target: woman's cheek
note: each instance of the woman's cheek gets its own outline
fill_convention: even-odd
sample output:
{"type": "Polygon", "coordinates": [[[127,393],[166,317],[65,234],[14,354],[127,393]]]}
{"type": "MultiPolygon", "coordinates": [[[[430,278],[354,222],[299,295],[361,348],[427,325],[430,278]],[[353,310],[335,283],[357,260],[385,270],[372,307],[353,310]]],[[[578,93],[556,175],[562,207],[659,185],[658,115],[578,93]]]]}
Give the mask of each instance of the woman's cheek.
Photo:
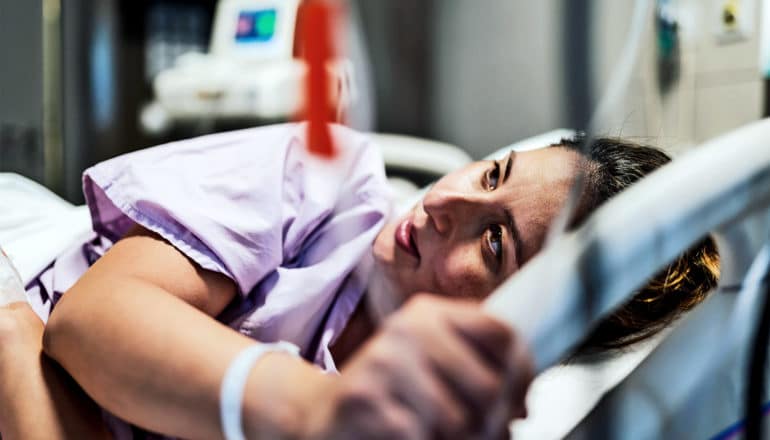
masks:
{"type": "Polygon", "coordinates": [[[485,286],[485,268],[482,262],[478,262],[478,256],[472,248],[466,247],[466,248],[449,253],[444,261],[437,270],[437,274],[438,288],[444,295],[452,297],[476,297],[485,286]]]}

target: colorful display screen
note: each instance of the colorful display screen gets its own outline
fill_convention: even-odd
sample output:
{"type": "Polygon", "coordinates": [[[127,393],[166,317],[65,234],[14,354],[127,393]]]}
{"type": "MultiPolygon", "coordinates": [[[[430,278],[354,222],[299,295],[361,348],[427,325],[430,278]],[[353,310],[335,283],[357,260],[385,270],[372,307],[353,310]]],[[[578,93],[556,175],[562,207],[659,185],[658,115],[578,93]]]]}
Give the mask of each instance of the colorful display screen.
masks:
{"type": "Polygon", "coordinates": [[[267,10],[243,11],[239,13],[235,36],[236,42],[242,43],[268,42],[274,37],[275,31],[276,17],[277,13],[275,9],[265,9],[267,10]]]}

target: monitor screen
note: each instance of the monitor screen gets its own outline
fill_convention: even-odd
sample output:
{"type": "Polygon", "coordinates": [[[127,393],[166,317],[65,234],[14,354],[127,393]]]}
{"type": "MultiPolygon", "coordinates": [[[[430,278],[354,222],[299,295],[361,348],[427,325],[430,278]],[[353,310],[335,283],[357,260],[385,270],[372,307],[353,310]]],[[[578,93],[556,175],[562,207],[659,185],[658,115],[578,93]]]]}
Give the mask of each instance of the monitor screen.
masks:
{"type": "Polygon", "coordinates": [[[241,11],[238,17],[235,39],[237,43],[262,43],[270,41],[273,37],[275,33],[276,17],[277,14],[276,9],[262,9],[264,10],[241,11]]]}

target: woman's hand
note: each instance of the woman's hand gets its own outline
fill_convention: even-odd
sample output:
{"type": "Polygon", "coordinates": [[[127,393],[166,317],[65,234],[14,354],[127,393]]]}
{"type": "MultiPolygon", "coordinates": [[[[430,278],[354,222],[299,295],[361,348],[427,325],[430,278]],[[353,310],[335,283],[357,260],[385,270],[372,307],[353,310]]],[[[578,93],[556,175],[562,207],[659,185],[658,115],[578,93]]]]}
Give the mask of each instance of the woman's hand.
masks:
{"type": "Polygon", "coordinates": [[[477,303],[449,300],[429,295],[418,295],[386,321],[383,329],[351,360],[349,365],[336,380],[330,382],[323,395],[311,403],[313,410],[308,412],[307,438],[387,438],[412,439],[435,438],[469,438],[474,435],[507,433],[507,423],[514,417],[525,415],[524,398],[533,374],[532,362],[523,344],[517,340],[511,329],[482,312],[477,303]],[[496,405],[506,404],[510,417],[496,422],[501,426],[489,426],[485,416],[497,412],[496,405]]]}

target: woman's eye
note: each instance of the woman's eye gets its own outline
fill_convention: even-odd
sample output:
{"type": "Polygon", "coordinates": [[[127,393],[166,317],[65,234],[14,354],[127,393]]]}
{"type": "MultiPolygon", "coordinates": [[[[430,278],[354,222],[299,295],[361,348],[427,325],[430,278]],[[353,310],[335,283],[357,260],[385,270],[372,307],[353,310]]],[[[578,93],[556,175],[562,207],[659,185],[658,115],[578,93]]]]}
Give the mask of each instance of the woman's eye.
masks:
{"type": "Polygon", "coordinates": [[[499,180],[500,170],[500,165],[496,160],[494,163],[494,167],[486,171],[486,188],[491,191],[497,188],[499,180]]]}
{"type": "Polygon", "coordinates": [[[499,225],[490,225],[488,229],[487,238],[487,243],[490,250],[498,261],[502,260],[503,251],[502,234],[502,227],[499,225]]]}

